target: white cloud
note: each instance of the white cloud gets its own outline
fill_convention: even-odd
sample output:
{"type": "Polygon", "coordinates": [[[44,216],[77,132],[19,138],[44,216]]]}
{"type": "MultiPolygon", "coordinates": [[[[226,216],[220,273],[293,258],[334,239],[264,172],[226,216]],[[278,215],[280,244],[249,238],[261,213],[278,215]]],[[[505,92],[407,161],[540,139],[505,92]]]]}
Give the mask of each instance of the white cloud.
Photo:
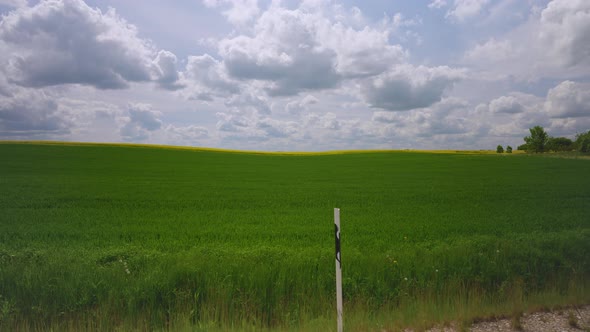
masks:
{"type": "Polygon", "coordinates": [[[156,81],[157,81],[161,88],[169,90],[177,90],[184,87],[183,85],[178,82],[180,78],[178,72],[176,68],[177,58],[173,53],[167,51],[161,50],[157,55],[152,64],[153,71],[155,72],[156,81]]]}
{"type": "Polygon", "coordinates": [[[576,118],[556,118],[552,119],[550,127],[546,129],[548,133],[552,136],[565,136],[574,139],[576,134],[583,133],[588,131],[590,127],[590,117],[581,117],[576,118]]]}
{"type": "Polygon", "coordinates": [[[166,125],[165,130],[167,137],[167,141],[172,144],[179,145],[193,145],[198,144],[205,139],[209,138],[209,130],[205,127],[193,125],[182,126],[166,125]]]}
{"type": "Polygon", "coordinates": [[[446,16],[461,22],[479,15],[482,10],[487,4],[490,0],[454,0],[453,8],[448,11],[446,16]]]}
{"type": "Polygon", "coordinates": [[[518,99],[513,96],[502,96],[496,99],[495,99],[490,102],[489,107],[490,111],[494,113],[507,113],[512,114],[521,113],[525,110],[523,105],[519,103],[518,99]]]}
{"type": "Polygon", "coordinates": [[[222,141],[228,142],[230,141],[245,148],[252,149],[259,149],[262,145],[270,144],[275,147],[284,144],[288,145],[291,140],[297,139],[297,135],[301,129],[301,125],[293,121],[288,121],[276,119],[260,115],[256,113],[241,115],[242,114],[217,113],[218,120],[217,127],[222,141]]]}
{"type": "Polygon", "coordinates": [[[336,130],[341,129],[342,125],[341,121],[337,120],[337,115],[331,112],[328,112],[324,114],[310,113],[304,116],[304,119],[306,127],[316,127],[324,129],[336,130]]]}
{"type": "Polygon", "coordinates": [[[439,9],[443,7],[447,6],[447,1],[445,0],[433,0],[428,6],[428,8],[433,9],[439,9]]]}
{"type": "Polygon", "coordinates": [[[255,25],[255,35],[251,37],[243,35],[221,41],[219,51],[230,74],[239,79],[260,80],[268,82],[267,90],[270,95],[293,95],[305,90],[332,88],[338,84],[340,78],[335,69],[335,61],[336,55],[333,50],[323,48],[316,42],[312,16],[297,10],[289,10],[281,8],[271,8],[262,15],[255,25]]]}
{"type": "Polygon", "coordinates": [[[471,113],[468,102],[462,99],[452,97],[445,98],[429,107],[403,112],[386,112],[378,111],[373,113],[372,121],[376,127],[375,131],[380,135],[382,140],[387,139],[398,148],[432,148],[436,146],[448,148],[453,148],[461,143],[478,144],[481,137],[487,134],[489,130],[485,123],[481,123],[471,113]],[[435,141],[431,137],[436,137],[435,141]]]}
{"type": "Polygon", "coordinates": [[[299,122],[301,127],[299,136],[306,149],[316,150],[335,149],[349,149],[373,147],[383,143],[382,138],[374,126],[369,122],[358,119],[345,119],[341,116],[333,112],[320,113],[310,112],[303,115],[299,122]]]}
{"type": "Polygon", "coordinates": [[[307,111],[310,107],[312,105],[316,104],[320,101],[312,95],[306,95],[306,96],[300,99],[288,102],[285,106],[285,111],[290,114],[295,115],[301,114],[303,112],[307,111]]]}
{"type": "Polygon", "coordinates": [[[69,129],[72,124],[67,113],[63,112],[56,101],[54,96],[49,95],[42,91],[28,90],[21,89],[9,97],[0,98],[0,137],[5,139],[42,138],[50,138],[62,136],[69,133],[69,129]]]}
{"type": "Polygon", "coordinates": [[[546,47],[545,51],[550,53],[554,57],[555,61],[561,62],[564,66],[585,65],[590,65],[590,2],[582,0],[554,0],[549,3],[546,8],[542,11],[540,21],[541,27],[539,32],[540,40],[546,47]]]}
{"type": "Polygon", "coordinates": [[[189,56],[185,74],[187,88],[185,92],[189,98],[194,99],[208,101],[212,101],[214,97],[227,97],[240,91],[238,84],[229,78],[221,61],[215,59],[207,54],[199,56],[189,56]]]}
{"type": "Polygon", "coordinates": [[[3,76],[0,69],[0,96],[8,97],[12,96],[14,88],[14,87],[9,84],[3,76]]]}
{"type": "Polygon", "coordinates": [[[587,84],[578,83],[570,81],[564,81],[549,90],[546,96],[542,97],[521,93],[512,92],[511,95],[494,99],[489,104],[483,103],[476,108],[476,115],[481,121],[489,123],[491,128],[487,140],[491,142],[495,138],[498,144],[502,141],[510,144],[519,145],[523,143],[522,138],[528,134],[528,129],[538,125],[543,127],[551,136],[568,136],[572,138],[575,133],[588,130],[590,126],[590,95],[587,84]],[[507,108],[512,108],[511,104],[516,106],[519,112],[513,113],[501,110],[502,106],[498,110],[498,105],[503,105],[507,108]]]}
{"type": "Polygon", "coordinates": [[[588,84],[569,81],[564,81],[549,90],[545,97],[540,97],[528,94],[513,92],[509,95],[496,98],[487,103],[482,103],[476,107],[473,118],[483,123],[488,123],[490,127],[487,140],[491,142],[496,139],[499,145],[503,139],[503,144],[510,143],[519,145],[523,143],[522,138],[528,134],[528,129],[538,125],[542,126],[551,136],[561,136],[565,135],[570,137],[577,132],[586,131],[590,122],[590,92],[588,84]]]}
{"type": "Polygon", "coordinates": [[[392,19],[374,27],[366,25],[358,29],[354,26],[359,20],[360,11],[343,13],[332,7],[326,9],[324,5],[304,3],[298,8],[292,10],[273,5],[258,18],[254,26],[252,35],[239,35],[221,40],[219,44],[219,52],[230,75],[239,80],[256,80],[264,82],[267,93],[272,96],[282,96],[295,95],[301,92],[336,88],[343,80],[351,78],[376,75],[385,71],[392,65],[402,63],[407,59],[408,54],[401,46],[388,43],[391,33],[398,28],[416,22],[403,19],[401,15],[395,15],[392,19]],[[340,20],[335,21],[326,12],[339,14],[340,20]]]}
{"type": "Polygon", "coordinates": [[[120,130],[120,134],[125,141],[143,141],[151,137],[151,132],[158,130],[162,127],[162,121],[158,118],[161,114],[160,112],[152,110],[151,105],[142,103],[133,103],[128,105],[128,114],[129,116],[124,126],[120,130]]]}
{"type": "Polygon", "coordinates": [[[395,112],[379,111],[375,111],[377,112],[373,112],[372,121],[382,123],[397,123],[401,121],[401,118],[400,113],[395,112]]]}
{"type": "Polygon", "coordinates": [[[2,5],[10,7],[23,7],[27,6],[27,0],[0,0],[0,5],[2,5]]]}
{"type": "Polygon", "coordinates": [[[483,75],[495,79],[509,76],[521,80],[533,81],[546,77],[562,79],[569,79],[583,77],[590,74],[590,2],[582,1],[553,0],[544,8],[537,11],[532,11],[527,21],[500,37],[493,37],[484,42],[478,44],[465,52],[464,60],[478,68],[483,72],[492,73],[483,75]]]}
{"type": "Polygon", "coordinates": [[[55,100],[58,102],[60,112],[66,115],[69,122],[68,129],[70,133],[69,138],[71,140],[86,141],[93,140],[105,142],[116,142],[122,140],[119,132],[120,128],[127,120],[128,113],[117,105],[99,100],[93,100],[88,98],[80,99],[68,97],[61,97],[55,100]]]}
{"type": "Polygon", "coordinates": [[[234,95],[225,102],[225,104],[229,109],[233,109],[235,113],[256,112],[260,115],[268,115],[272,112],[269,106],[267,98],[257,93],[249,92],[245,92],[238,95],[234,95]]]}
{"type": "Polygon", "coordinates": [[[419,108],[427,107],[441,100],[444,93],[452,87],[455,82],[461,79],[465,76],[462,70],[450,68],[446,66],[434,67],[402,65],[365,82],[362,87],[362,93],[367,101],[371,106],[392,111],[404,111],[419,108]]]}
{"type": "Polygon", "coordinates": [[[492,38],[482,44],[478,44],[470,50],[468,50],[465,56],[467,60],[483,61],[488,62],[497,62],[504,61],[511,58],[515,56],[517,51],[512,44],[510,40],[503,40],[499,41],[494,38],[492,38]]]}
{"type": "Polygon", "coordinates": [[[590,117],[590,85],[577,83],[570,81],[565,81],[548,91],[547,98],[544,106],[549,115],[554,118],[583,117],[590,117]]]}
{"type": "Polygon", "coordinates": [[[468,104],[466,101],[454,98],[447,98],[434,105],[430,109],[424,110],[418,110],[414,112],[420,117],[417,135],[425,137],[429,137],[437,135],[454,135],[470,133],[476,130],[482,124],[478,124],[467,116],[466,112],[468,104]]]}
{"type": "Polygon", "coordinates": [[[319,150],[339,147],[344,148],[348,146],[365,146],[366,140],[375,138],[368,123],[353,119],[342,119],[334,113],[330,112],[322,113],[308,112],[301,114],[297,120],[287,120],[261,115],[255,112],[245,114],[229,113],[217,113],[218,121],[217,126],[222,142],[231,142],[235,145],[250,149],[258,149],[265,147],[277,150],[319,150]]]}
{"type": "Polygon", "coordinates": [[[371,76],[381,73],[389,67],[407,61],[408,53],[399,45],[390,45],[389,39],[392,32],[387,25],[391,24],[394,30],[407,23],[400,14],[396,14],[393,18],[391,23],[385,21],[382,29],[371,28],[367,26],[360,30],[338,23],[334,24],[326,20],[318,20],[319,26],[317,33],[318,43],[322,46],[333,50],[336,55],[336,70],[342,75],[348,77],[371,76]]]}
{"type": "Polygon", "coordinates": [[[203,0],[204,5],[211,8],[228,5],[230,7],[223,12],[223,13],[229,22],[235,25],[243,25],[251,21],[255,17],[259,14],[260,10],[258,6],[258,0],[203,0]]]}
{"type": "Polygon", "coordinates": [[[127,87],[129,82],[151,81],[149,70],[154,53],[148,42],[139,38],[136,28],[117,15],[113,8],[104,13],[89,7],[81,0],[54,0],[41,2],[33,7],[25,7],[12,11],[4,17],[0,26],[0,39],[13,48],[8,72],[11,79],[24,86],[37,87],[66,84],[81,84],[93,86],[102,89],[117,89],[127,87]]]}
{"type": "Polygon", "coordinates": [[[275,119],[267,118],[263,118],[256,123],[256,128],[261,130],[265,133],[265,137],[276,138],[283,138],[288,137],[298,132],[299,126],[295,122],[289,121],[280,121],[275,119]]]}
{"type": "Polygon", "coordinates": [[[252,120],[243,115],[234,114],[221,112],[217,112],[216,115],[218,119],[216,126],[217,130],[224,132],[242,132],[246,131],[250,127],[252,127],[252,120]]]}

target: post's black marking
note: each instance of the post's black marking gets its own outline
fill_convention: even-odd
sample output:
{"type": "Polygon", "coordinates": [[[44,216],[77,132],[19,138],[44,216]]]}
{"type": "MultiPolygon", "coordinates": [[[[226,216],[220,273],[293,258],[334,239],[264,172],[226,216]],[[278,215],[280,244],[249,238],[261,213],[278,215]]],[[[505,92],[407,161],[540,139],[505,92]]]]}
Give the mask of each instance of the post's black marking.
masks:
{"type": "Polygon", "coordinates": [[[338,225],[335,224],[335,257],[339,264],[339,268],[341,268],[341,254],[340,249],[340,235],[338,225]]]}

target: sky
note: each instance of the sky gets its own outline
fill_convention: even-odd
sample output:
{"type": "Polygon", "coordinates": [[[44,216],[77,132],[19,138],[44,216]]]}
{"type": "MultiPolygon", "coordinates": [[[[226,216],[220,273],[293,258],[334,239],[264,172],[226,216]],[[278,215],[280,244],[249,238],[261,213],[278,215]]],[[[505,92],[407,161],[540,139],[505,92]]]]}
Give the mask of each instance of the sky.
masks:
{"type": "Polygon", "coordinates": [[[0,0],[0,140],[46,140],[92,142],[122,142],[273,151],[318,151],[352,149],[494,149],[498,145],[518,147],[532,126],[541,125],[550,135],[574,138],[575,134],[590,130],[590,0],[427,0],[421,1],[299,0],[85,0],[0,0]]]}

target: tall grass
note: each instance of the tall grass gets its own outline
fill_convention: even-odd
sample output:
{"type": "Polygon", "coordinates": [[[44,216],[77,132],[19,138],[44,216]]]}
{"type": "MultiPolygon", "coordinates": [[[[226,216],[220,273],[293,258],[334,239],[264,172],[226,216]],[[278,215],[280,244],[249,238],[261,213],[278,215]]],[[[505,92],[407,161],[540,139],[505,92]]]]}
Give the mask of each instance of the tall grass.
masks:
{"type": "Polygon", "coordinates": [[[45,330],[49,328],[71,330],[87,329],[254,330],[323,330],[333,328],[335,316],[332,207],[342,208],[343,285],[345,302],[345,325],[352,330],[396,329],[405,326],[423,327],[436,323],[502,315],[529,308],[590,302],[590,177],[590,163],[586,160],[543,158],[521,155],[507,156],[392,152],[350,153],[327,155],[278,155],[179,150],[131,146],[0,144],[0,329],[45,330]]]}

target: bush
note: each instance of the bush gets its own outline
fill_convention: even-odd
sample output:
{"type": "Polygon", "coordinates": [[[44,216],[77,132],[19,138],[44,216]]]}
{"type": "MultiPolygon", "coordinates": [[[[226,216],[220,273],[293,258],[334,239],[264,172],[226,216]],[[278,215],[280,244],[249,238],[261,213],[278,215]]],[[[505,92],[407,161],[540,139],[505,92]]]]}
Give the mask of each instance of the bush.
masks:
{"type": "Polygon", "coordinates": [[[547,142],[546,149],[546,150],[551,151],[559,152],[566,151],[573,151],[574,149],[574,143],[571,139],[564,137],[550,137],[547,142]]]}
{"type": "Polygon", "coordinates": [[[580,152],[590,152],[590,129],[588,132],[576,135],[575,148],[580,152]]]}
{"type": "Polygon", "coordinates": [[[503,153],[504,151],[503,147],[500,145],[498,145],[496,151],[498,153],[503,153]]]}
{"type": "Polygon", "coordinates": [[[506,153],[512,153],[512,147],[511,146],[507,146],[506,149],[506,153]]]}

